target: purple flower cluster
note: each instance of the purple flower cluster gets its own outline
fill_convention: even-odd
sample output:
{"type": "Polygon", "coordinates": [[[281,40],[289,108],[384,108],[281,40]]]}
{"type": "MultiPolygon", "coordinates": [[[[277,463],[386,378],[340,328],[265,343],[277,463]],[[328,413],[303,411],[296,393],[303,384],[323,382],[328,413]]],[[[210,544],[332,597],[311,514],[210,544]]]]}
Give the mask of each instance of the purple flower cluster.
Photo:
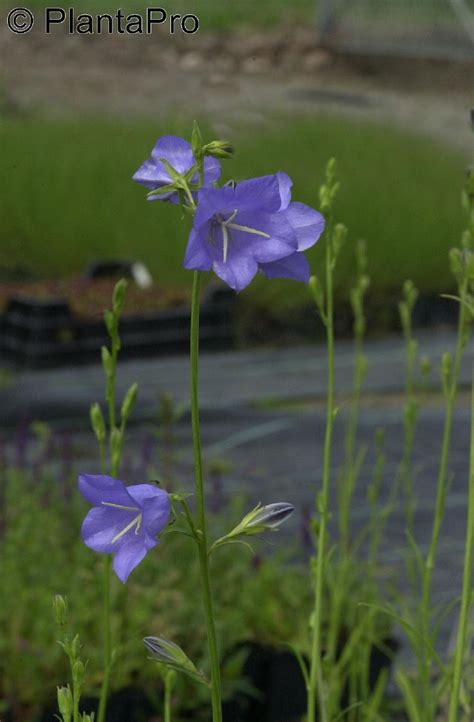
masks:
{"type": "MultiPolygon", "coordinates": [[[[301,203],[291,201],[292,180],[283,172],[244,181],[235,185],[216,187],[216,182],[220,175],[219,163],[216,158],[204,157],[202,186],[194,195],[196,202],[194,220],[185,255],[184,267],[194,270],[211,270],[234,290],[239,291],[245,288],[259,271],[269,278],[288,278],[304,282],[309,282],[310,270],[303,252],[316,243],[324,230],[325,220],[319,212],[301,203]]],[[[152,152],[152,158],[144,163],[132,178],[152,190],[174,183],[166,164],[183,176],[191,176],[193,184],[197,182],[197,167],[190,144],[179,138],[167,136],[158,140],[152,152]]],[[[175,189],[151,198],[177,202],[179,196],[175,189]]]]}

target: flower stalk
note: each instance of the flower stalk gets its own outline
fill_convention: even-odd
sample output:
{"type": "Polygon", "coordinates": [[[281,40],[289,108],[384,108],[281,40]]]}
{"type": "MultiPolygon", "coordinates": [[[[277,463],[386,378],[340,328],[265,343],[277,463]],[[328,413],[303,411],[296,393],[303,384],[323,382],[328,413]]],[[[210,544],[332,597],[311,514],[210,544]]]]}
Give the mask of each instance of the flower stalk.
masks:
{"type": "Polygon", "coordinates": [[[463,584],[457,634],[457,638],[448,714],[448,722],[457,722],[464,662],[468,636],[467,632],[470,607],[473,599],[473,590],[472,586],[474,554],[474,374],[473,372],[471,396],[471,426],[470,449],[470,461],[466,534],[463,577],[463,584]]]}
{"type": "Polygon", "coordinates": [[[211,673],[211,690],[212,718],[213,722],[222,722],[221,685],[219,658],[213,608],[210,579],[206,516],[199,415],[198,378],[199,368],[198,364],[199,356],[199,320],[201,275],[200,271],[195,271],[193,278],[192,305],[191,310],[191,334],[190,345],[191,365],[190,369],[192,429],[194,456],[195,486],[198,520],[197,536],[202,588],[203,602],[206,624],[211,673]]]}
{"type": "Polygon", "coordinates": [[[308,722],[316,722],[316,697],[319,705],[319,718],[321,722],[328,722],[328,715],[325,684],[323,674],[322,644],[321,640],[323,589],[329,509],[329,487],[330,481],[332,437],[335,417],[334,388],[334,333],[333,310],[333,276],[337,255],[343,241],[342,227],[333,228],[332,219],[332,205],[339,186],[334,181],[335,163],[332,159],[328,164],[326,172],[326,183],[321,190],[321,205],[323,214],[328,218],[326,229],[325,268],[325,277],[326,281],[324,314],[323,319],[326,329],[328,370],[327,375],[327,399],[322,488],[316,499],[316,510],[319,515],[317,535],[317,548],[314,573],[314,609],[312,617],[310,665],[307,689],[308,693],[308,722]]]}

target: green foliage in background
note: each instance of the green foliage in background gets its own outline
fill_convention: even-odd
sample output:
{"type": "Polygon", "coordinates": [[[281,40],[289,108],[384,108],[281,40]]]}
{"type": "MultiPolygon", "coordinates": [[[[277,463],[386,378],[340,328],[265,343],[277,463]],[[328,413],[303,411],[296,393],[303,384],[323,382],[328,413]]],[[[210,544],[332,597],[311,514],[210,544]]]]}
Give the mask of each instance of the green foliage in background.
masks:
{"type": "MultiPolygon", "coordinates": [[[[283,22],[307,22],[315,17],[315,0],[265,0],[256,1],[250,0],[218,0],[171,0],[156,5],[156,7],[163,7],[169,16],[175,13],[183,14],[190,13],[197,15],[200,21],[200,31],[207,30],[225,32],[234,30],[239,27],[251,27],[265,29],[283,22]]],[[[107,12],[114,14],[119,6],[125,14],[137,12],[143,13],[150,4],[140,0],[126,0],[118,5],[112,0],[78,0],[74,4],[75,14],[107,12]]],[[[28,7],[32,10],[48,7],[48,0],[29,0],[28,7]]],[[[0,0],[0,8],[15,8],[13,0],[0,0]]],[[[58,5],[67,9],[71,5],[63,3],[58,5]]],[[[163,30],[167,32],[167,25],[162,25],[163,30]]]]}
{"type": "MultiPolygon", "coordinates": [[[[186,234],[172,208],[143,203],[143,189],[130,180],[140,158],[146,158],[162,128],[155,124],[33,119],[0,122],[0,138],[6,182],[0,202],[0,266],[28,265],[39,274],[59,275],[82,270],[86,263],[98,257],[122,256],[142,259],[149,267],[160,285],[191,284],[191,274],[182,268],[186,234]]],[[[272,172],[284,168],[294,180],[294,198],[315,205],[320,172],[328,156],[337,152],[339,170],[346,180],[340,194],[340,212],[352,232],[338,272],[338,286],[347,289],[354,260],[354,238],[367,238],[373,291],[399,287],[400,279],[408,274],[421,291],[446,289],[451,283],[446,262],[447,252],[460,234],[458,190],[464,173],[464,162],[458,156],[432,142],[391,129],[324,117],[311,117],[240,129],[234,141],[239,150],[231,169],[238,179],[272,172]]],[[[257,293],[280,295],[283,286],[294,295],[307,293],[295,283],[270,284],[263,281],[242,295],[257,293]]],[[[321,249],[317,247],[308,253],[314,271],[321,265],[321,249]]],[[[185,133],[181,122],[166,125],[168,132],[185,133]]]]}

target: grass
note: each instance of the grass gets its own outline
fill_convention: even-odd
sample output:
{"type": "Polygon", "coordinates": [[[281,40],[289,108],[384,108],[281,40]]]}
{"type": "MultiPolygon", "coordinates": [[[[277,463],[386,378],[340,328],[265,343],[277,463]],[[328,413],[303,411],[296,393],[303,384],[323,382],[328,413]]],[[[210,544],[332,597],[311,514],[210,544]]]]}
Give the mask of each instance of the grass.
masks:
{"type": "MultiPolygon", "coordinates": [[[[98,257],[119,256],[144,260],[161,286],[189,285],[191,275],[181,267],[189,223],[174,206],[146,202],[144,189],[131,181],[131,175],[149,154],[156,137],[165,132],[189,135],[189,124],[176,121],[165,125],[88,120],[46,120],[38,119],[1,120],[0,135],[5,182],[0,201],[0,266],[29,266],[39,274],[57,276],[82,270],[87,263],[98,257]]],[[[223,162],[225,178],[242,178],[284,170],[294,179],[294,199],[318,206],[317,191],[328,157],[337,157],[341,185],[337,216],[349,226],[350,236],[337,271],[338,290],[346,296],[352,277],[354,240],[363,236],[368,242],[372,288],[376,294],[399,288],[407,276],[424,291],[438,291],[451,286],[447,256],[449,248],[458,242],[462,223],[460,196],[466,159],[430,141],[384,127],[321,116],[274,120],[268,127],[239,127],[231,139],[237,150],[235,160],[223,162]]],[[[242,294],[243,298],[270,305],[277,304],[289,313],[298,299],[307,298],[305,288],[295,283],[269,283],[262,278],[242,294]]],[[[321,250],[317,245],[309,254],[313,271],[320,266],[321,250]]]]}
{"type": "MultiPolygon", "coordinates": [[[[247,26],[263,29],[285,22],[315,22],[316,13],[314,0],[260,0],[256,2],[252,0],[183,0],[165,0],[154,5],[141,0],[125,0],[118,4],[116,0],[76,0],[74,7],[76,16],[83,12],[95,14],[102,12],[116,12],[119,6],[125,14],[138,12],[142,13],[147,6],[163,7],[169,16],[174,13],[184,14],[195,13],[200,20],[200,30],[229,31],[241,26],[247,26]]],[[[51,5],[45,0],[29,0],[28,7],[32,10],[40,10],[51,5]]],[[[0,0],[0,7],[15,7],[13,0],[0,0]]],[[[68,3],[59,3],[59,7],[70,7],[68,3]]]]}

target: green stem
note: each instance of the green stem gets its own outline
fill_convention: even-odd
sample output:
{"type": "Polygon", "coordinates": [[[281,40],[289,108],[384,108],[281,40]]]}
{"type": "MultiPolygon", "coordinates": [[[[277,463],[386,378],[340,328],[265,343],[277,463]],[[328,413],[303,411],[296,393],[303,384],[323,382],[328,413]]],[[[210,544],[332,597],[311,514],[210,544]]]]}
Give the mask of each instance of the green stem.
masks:
{"type": "Polygon", "coordinates": [[[322,602],[325,554],[328,516],[332,434],[334,423],[334,340],[333,317],[333,271],[331,247],[332,238],[330,228],[327,233],[326,246],[326,324],[328,369],[327,392],[327,407],[324,454],[322,489],[318,504],[320,516],[320,522],[317,543],[317,563],[315,575],[314,605],[309,683],[308,688],[308,722],[315,722],[316,716],[316,690],[318,690],[318,696],[320,716],[320,722],[328,722],[322,667],[321,632],[322,622],[322,602]]]}
{"type": "MultiPolygon", "coordinates": [[[[112,567],[112,556],[107,555],[104,562],[103,583],[103,622],[104,644],[104,674],[100,693],[97,722],[104,722],[105,718],[112,667],[112,645],[111,602],[110,587],[112,567]]],[[[106,394],[108,405],[111,467],[111,476],[115,477],[118,472],[119,459],[113,454],[112,441],[112,433],[115,429],[116,421],[115,406],[116,402],[115,387],[118,350],[119,343],[117,330],[115,335],[112,339],[111,356],[112,360],[110,372],[107,378],[107,387],[106,394]],[[115,464],[113,458],[117,458],[115,464]]]]}
{"type": "Polygon", "coordinates": [[[474,374],[473,374],[471,398],[471,424],[470,459],[467,523],[464,564],[462,597],[459,617],[453,675],[449,707],[448,722],[457,722],[457,717],[465,651],[467,643],[467,631],[469,611],[473,593],[472,586],[472,575],[474,548],[474,374]]]}
{"type": "Polygon", "coordinates": [[[98,722],[104,722],[107,703],[108,693],[110,683],[112,650],[111,636],[110,593],[110,584],[112,560],[111,555],[106,555],[104,563],[103,586],[103,614],[104,620],[103,624],[104,638],[104,674],[100,694],[98,713],[97,718],[98,722]]]}
{"type": "Polygon", "coordinates": [[[164,682],[164,722],[171,722],[171,710],[172,694],[174,678],[174,672],[169,672],[165,675],[164,682]]]}
{"type": "MultiPolygon", "coordinates": [[[[467,281],[463,281],[460,291],[461,300],[459,313],[458,330],[453,369],[446,398],[446,413],[443,434],[440,464],[437,482],[437,489],[433,525],[429,549],[426,557],[422,582],[422,595],[420,611],[420,619],[424,638],[428,640],[430,636],[430,609],[432,578],[436,557],[440,532],[445,508],[447,466],[452,430],[453,419],[460,369],[464,347],[466,342],[466,311],[464,301],[467,290],[467,281]]],[[[431,711],[435,702],[430,690],[430,677],[432,657],[427,645],[423,645],[423,651],[422,688],[425,693],[425,702],[424,707],[427,721],[433,718],[431,711]]]]}
{"type": "Polygon", "coordinates": [[[191,403],[193,446],[194,450],[195,486],[197,503],[199,548],[199,559],[201,576],[203,603],[206,623],[211,673],[211,688],[212,716],[213,722],[222,722],[221,689],[219,659],[213,611],[212,597],[210,583],[206,518],[199,417],[198,382],[199,336],[199,313],[201,273],[195,270],[193,279],[190,352],[191,356],[191,403]]]}

